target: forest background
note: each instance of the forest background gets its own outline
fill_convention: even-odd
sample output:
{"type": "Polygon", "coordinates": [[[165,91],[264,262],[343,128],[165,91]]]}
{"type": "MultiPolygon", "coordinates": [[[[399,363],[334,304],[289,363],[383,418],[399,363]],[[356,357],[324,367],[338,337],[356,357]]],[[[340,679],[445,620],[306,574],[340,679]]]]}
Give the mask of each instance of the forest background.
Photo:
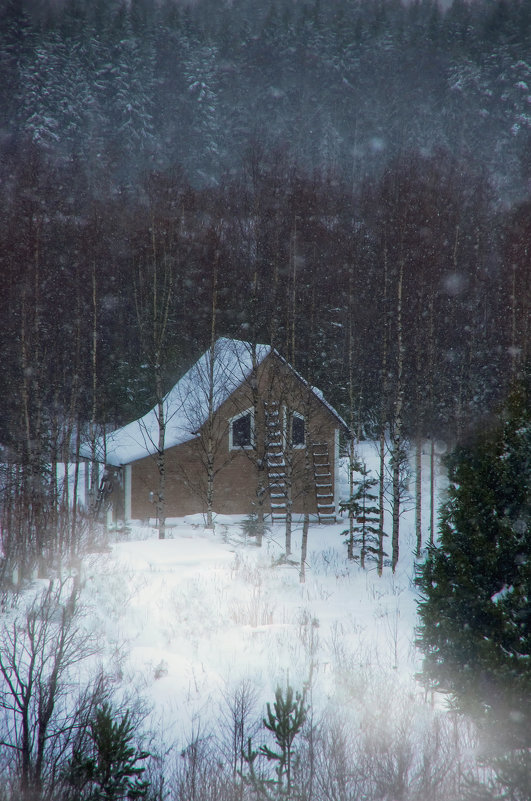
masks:
{"type": "MultiPolygon", "coordinates": [[[[528,361],[531,217],[531,2],[454,2],[445,12],[433,2],[245,2],[95,2],[24,3],[4,1],[0,34],[1,178],[3,199],[0,215],[0,379],[3,390],[0,429],[7,483],[17,488],[9,512],[12,548],[45,530],[57,532],[55,505],[46,500],[59,490],[47,466],[67,459],[88,429],[111,428],[137,417],[154,403],[159,378],[168,389],[209,345],[212,333],[271,344],[332,401],[358,436],[376,437],[396,426],[399,404],[401,437],[455,440],[490,417],[513,376],[528,361]],[[35,518],[16,532],[20,515],[35,518]],[[46,527],[35,525],[46,508],[46,527]]],[[[68,532],[54,537],[76,539],[70,522],[68,532]]]]}

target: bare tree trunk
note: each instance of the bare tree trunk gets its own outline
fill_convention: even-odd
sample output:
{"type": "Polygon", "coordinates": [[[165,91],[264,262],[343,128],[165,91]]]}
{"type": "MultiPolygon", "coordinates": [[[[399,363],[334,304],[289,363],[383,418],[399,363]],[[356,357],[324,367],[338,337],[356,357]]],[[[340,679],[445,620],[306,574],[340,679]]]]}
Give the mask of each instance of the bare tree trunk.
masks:
{"type": "Polygon", "coordinates": [[[134,298],[142,345],[150,364],[155,385],[158,431],[156,458],[158,477],[158,485],[156,495],[157,522],[159,539],[164,539],[166,534],[166,466],[165,439],[167,423],[164,406],[163,383],[163,363],[167,347],[168,323],[174,295],[174,281],[173,266],[163,257],[160,263],[158,249],[155,220],[152,216],[151,223],[151,272],[148,272],[148,264],[144,268],[144,273],[140,264],[135,275],[134,298]]]}
{"type": "Polygon", "coordinates": [[[91,509],[95,510],[99,481],[98,457],[96,445],[97,439],[97,325],[98,321],[97,314],[97,290],[95,265],[93,261],[92,278],[92,340],[91,355],[92,389],[92,403],[90,429],[91,455],[89,492],[91,509]]]}
{"type": "MultiPolygon", "coordinates": [[[[355,453],[355,440],[353,435],[353,431],[351,431],[351,439],[349,445],[349,498],[352,499],[354,494],[355,453]]],[[[354,512],[353,508],[349,508],[349,530],[347,544],[347,557],[350,561],[354,559],[354,512]]]]}
{"type": "MultiPolygon", "coordinates": [[[[354,489],[355,457],[355,438],[354,434],[355,420],[354,379],[353,373],[354,365],[353,328],[353,282],[352,269],[349,270],[349,303],[348,326],[348,353],[349,387],[350,436],[349,449],[349,498],[353,499],[354,489]]],[[[352,508],[349,508],[349,524],[347,544],[347,557],[350,561],[354,559],[354,512],[352,508]]]]}
{"type": "Polygon", "coordinates": [[[435,535],[435,446],[434,439],[432,436],[430,447],[430,515],[429,538],[430,545],[434,545],[435,535]]]}
{"type": "MultiPolygon", "coordinates": [[[[293,507],[293,462],[292,453],[286,442],[284,460],[285,458],[285,477],[286,499],[285,543],[285,547],[286,557],[292,554],[292,529],[293,507]]],[[[288,437],[287,431],[285,436],[288,437]]]]}
{"type": "Polygon", "coordinates": [[[160,375],[157,378],[157,395],[159,399],[157,405],[158,430],[159,431],[157,451],[158,487],[156,508],[157,512],[158,539],[165,539],[166,531],[166,503],[165,498],[166,476],[165,443],[166,424],[165,417],[164,406],[162,398],[162,389],[160,385],[160,375]]]}
{"type": "Polygon", "coordinates": [[[379,458],[379,525],[378,548],[378,563],[377,570],[380,577],[383,572],[384,548],[384,516],[385,476],[385,432],[387,417],[387,407],[388,377],[387,373],[389,328],[390,322],[387,310],[388,258],[387,243],[385,243],[384,250],[383,306],[385,315],[383,329],[382,358],[382,387],[380,417],[379,458]]]}
{"type": "Polygon", "coordinates": [[[419,557],[422,549],[422,438],[418,434],[416,443],[415,468],[415,519],[416,541],[416,556],[419,557]]]}
{"type": "Polygon", "coordinates": [[[310,462],[309,445],[309,439],[310,437],[308,419],[310,404],[308,401],[305,416],[305,440],[304,463],[303,515],[303,524],[301,546],[301,556],[299,577],[300,583],[304,583],[306,575],[306,567],[308,543],[308,536],[310,519],[309,510],[309,498],[310,488],[312,484],[312,467],[310,462]]]}
{"type": "Polygon", "coordinates": [[[215,458],[214,435],[214,381],[215,359],[216,324],[217,300],[218,260],[216,256],[214,263],[212,290],[211,319],[211,327],[209,361],[208,388],[208,408],[206,464],[207,468],[207,518],[206,527],[211,530],[214,527],[213,520],[215,458]]]}
{"type": "Polygon", "coordinates": [[[295,364],[296,324],[297,314],[296,316],[297,305],[296,301],[297,279],[297,221],[295,217],[294,223],[294,227],[290,251],[290,257],[291,263],[290,268],[290,279],[291,283],[289,312],[290,316],[286,329],[288,336],[287,348],[288,360],[293,367],[295,364]]]}
{"type": "Polygon", "coordinates": [[[15,487],[17,525],[19,532],[17,539],[17,559],[20,576],[25,575],[37,563],[40,575],[44,575],[46,551],[56,533],[50,525],[49,460],[50,454],[46,452],[47,444],[44,434],[43,389],[42,381],[46,369],[41,327],[39,223],[37,223],[33,253],[33,272],[31,285],[29,280],[23,288],[20,319],[21,422],[23,432],[17,457],[20,463],[20,480],[15,487]]]}
{"type": "Polygon", "coordinates": [[[307,550],[308,546],[309,518],[309,513],[305,511],[303,518],[303,522],[301,546],[301,555],[299,577],[300,583],[305,583],[306,571],[307,550]]]}
{"type": "Polygon", "coordinates": [[[399,536],[400,514],[401,488],[400,484],[402,460],[402,419],[403,397],[403,366],[404,356],[402,320],[403,261],[401,258],[397,288],[397,366],[396,395],[393,425],[393,435],[392,498],[392,568],[394,573],[399,559],[399,536]]]}
{"type": "Polygon", "coordinates": [[[264,405],[260,403],[257,374],[258,367],[257,362],[255,335],[253,335],[252,350],[252,362],[251,387],[255,425],[255,440],[254,444],[255,452],[256,478],[256,543],[258,547],[262,546],[265,527],[264,501],[266,494],[266,458],[267,444],[266,440],[269,436],[264,405]]]}
{"type": "Polygon", "coordinates": [[[74,479],[72,493],[72,504],[71,525],[69,543],[69,553],[72,558],[76,550],[77,540],[78,497],[79,487],[79,471],[80,463],[78,455],[81,443],[81,429],[78,421],[76,433],[76,456],[74,472],[74,479]]]}

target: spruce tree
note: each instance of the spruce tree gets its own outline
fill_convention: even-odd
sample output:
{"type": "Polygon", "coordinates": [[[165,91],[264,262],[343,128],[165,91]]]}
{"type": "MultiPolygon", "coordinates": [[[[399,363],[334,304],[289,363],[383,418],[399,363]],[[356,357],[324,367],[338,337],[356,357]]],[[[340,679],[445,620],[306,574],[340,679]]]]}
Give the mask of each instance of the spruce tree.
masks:
{"type": "Polygon", "coordinates": [[[418,644],[424,655],[424,682],[438,690],[450,693],[459,709],[475,714],[498,757],[525,750],[529,756],[531,745],[531,598],[531,565],[528,557],[531,552],[531,411],[529,401],[529,385],[522,382],[513,392],[498,423],[469,443],[458,447],[449,464],[450,487],[448,500],[441,512],[439,545],[430,548],[426,562],[419,570],[418,583],[422,592],[419,610],[421,623],[418,644]]]}
{"type": "Polygon", "coordinates": [[[380,511],[377,499],[377,491],[374,489],[378,483],[378,479],[370,477],[370,470],[360,460],[355,460],[353,468],[361,477],[353,482],[353,488],[351,496],[339,504],[341,511],[347,511],[349,516],[349,528],[340,533],[346,537],[349,558],[354,559],[354,546],[359,546],[360,550],[359,558],[361,567],[365,567],[366,557],[377,558],[380,553],[380,511]]]}

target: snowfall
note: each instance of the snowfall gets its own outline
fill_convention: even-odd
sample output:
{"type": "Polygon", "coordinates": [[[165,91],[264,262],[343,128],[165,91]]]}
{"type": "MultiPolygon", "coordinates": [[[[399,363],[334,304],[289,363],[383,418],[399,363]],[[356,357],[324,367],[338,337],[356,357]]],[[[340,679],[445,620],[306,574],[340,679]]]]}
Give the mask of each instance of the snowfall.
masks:
{"type": "MultiPolygon", "coordinates": [[[[421,668],[420,656],[414,644],[418,594],[414,584],[415,547],[414,504],[406,499],[401,520],[400,559],[394,575],[388,565],[380,578],[373,562],[363,568],[348,559],[345,538],[340,535],[349,526],[346,518],[331,525],[310,526],[305,583],[299,581],[301,522],[295,522],[291,560],[284,559],[284,526],[271,526],[260,548],[244,532],[241,519],[217,516],[214,530],[206,530],[202,516],[168,520],[166,539],[159,541],[156,526],[134,523],[127,532],[109,532],[107,546],[84,556],[79,567],[86,626],[96,635],[100,650],[99,657],[118,694],[140,704],[145,711],[144,725],[159,742],[183,747],[198,732],[214,727],[229,699],[243,683],[252,688],[257,720],[264,716],[267,701],[274,700],[275,689],[289,684],[298,691],[304,688],[313,713],[322,714],[339,708],[356,710],[377,698],[386,714],[400,700],[407,706],[426,705],[425,691],[415,677],[421,668]]],[[[429,523],[429,458],[427,448],[423,458],[423,535],[427,538],[429,523]]],[[[376,474],[378,455],[373,443],[360,444],[359,455],[376,474]]],[[[439,459],[436,479],[437,499],[444,497],[446,481],[439,459]]],[[[344,498],[348,496],[346,463],[342,474],[344,498]]],[[[43,582],[35,582],[34,592],[43,582]]]]}

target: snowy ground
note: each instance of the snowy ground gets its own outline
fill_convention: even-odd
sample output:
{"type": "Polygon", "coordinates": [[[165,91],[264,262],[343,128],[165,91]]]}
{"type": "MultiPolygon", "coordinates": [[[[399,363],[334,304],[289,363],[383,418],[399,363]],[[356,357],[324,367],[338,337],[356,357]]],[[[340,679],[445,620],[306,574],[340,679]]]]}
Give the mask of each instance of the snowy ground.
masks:
{"type": "MultiPolygon", "coordinates": [[[[299,582],[300,525],[296,525],[293,540],[293,563],[282,563],[284,529],[275,525],[260,548],[244,535],[237,519],[218,517],[214,533],[204,529],[201,517],[172,521],[165,541],[158,541],[155,528],[134,526],[126,539],[110,543],[110,553],[87,555],[82,568],[84,583],[83,599],[90,609],[90,627],[96,633],[117,688],[134,694],[151,708],[150,725],[161,732],[165,742],[185,742],[193,729],[208,727],[223,707],[223,701],[244,681],[251,684],[256,697],[258,719],[279,684],[285,686],[287,679],[297,690],[309,682],[312,708],[317,713],[356,705],[361,695],[377,691],[383,704],[403,698],[406,703],[423,695],[413,676],[421,664],[413,642],[416,619],[416,593],[413,582],[414,548],[413,509],[402,518],[401,558],[394,576],[388,567],[381,578],[371,564],[366,571],[346,559],[346,547],[340,533],[347,523],[310,527],[305,584],[299,582]]],[[[377,454],[367,446],[365,455],[370,467],[377,454]]]]}

